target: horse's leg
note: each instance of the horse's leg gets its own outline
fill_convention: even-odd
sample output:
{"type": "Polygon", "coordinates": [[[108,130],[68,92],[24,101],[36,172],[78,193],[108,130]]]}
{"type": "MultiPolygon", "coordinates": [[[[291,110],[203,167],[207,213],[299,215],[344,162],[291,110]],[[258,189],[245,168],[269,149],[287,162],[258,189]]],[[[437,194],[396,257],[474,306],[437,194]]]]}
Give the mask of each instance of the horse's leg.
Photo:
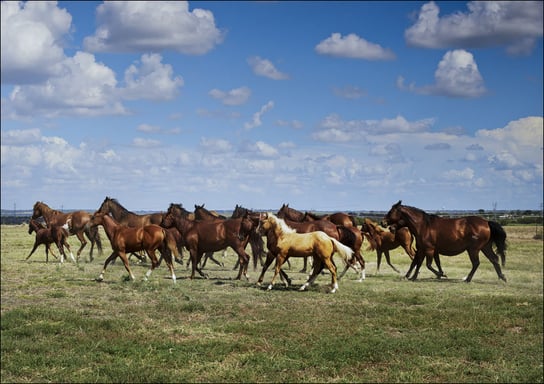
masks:
{"type": "Polygon", "coordinates": [[[103,269],[96,281],[103,281],[104,279],[104,274],[106,270],[108,264],[116,258],[117,256],[116,252],[115,251],[105,260],[104,264],[103,269]]]}
{"type": "Polygon", "coordinates": [[[499,259],[498,255],[494,252],[490,243],[487,243],[482,250],[484,254],[489,260],[493,265],[499,278],[500,279],[506,282],[506,278],[502,272],[501,267],[499,263],[499,259]]]}
{"type": "Polygon", "coordinates": [[[437,277],[438,278],[445,276],[442,270],[439,258],[439,254],[435,249],[431,255],[431,253],[427,253],[426,258],[426,265],[428,269],[434,273],[437,277]],[[432,267],[432,263],[433,259],[437,265],[438,270],[437,270],[432,267]]]}
{"type": "Polygon", "coordinates": [[[299,291],[304,291],[308,286],[312,284],[324,268],[324,265],[322,261],[318,258],[314,258],[312,272],[307,281],[300,287],[299,291]]]}
{"type": "Polygon", "coordinates": [[[281,267],[285,260],[285,256],[281,253],[276,256],[276,260],[275,271],[274,275],[268,287],[268,290],[271,290],[273,288],[274,282],[281,269],[281,267]]]}
{"type": "MultiPolygon", "coordinates": [[[[37,241],[36,241],[31,251],[27,257],[26,256],[25,261],[28,260],[35,251],[39,245],[37,241]]],[[[48,262],[47,252],[48,246],[46,243],[46,262],[48,262]]]]}
{"type": "Polygon", "coordinates": [[[245,251],[242,246],[237,246],[235,250],[239,257],[239,264],[240,264],[238,276],[237,275],[236,280],[240,280],[242,275],[244,275],[248,281],[249,279],[247,272],[250,258],[249,257],[245,251]]]}
{"type": "Polygon", "coordinates": [[[124,264],[125,268],[129,274],[130,279],[134,281],[135,279],[135,278],[130,268],[128,257],[124,251],[121,251],[118,253],[124,264]]]}
{"type": "Polygon", "coordinates": [[[337,269],[331,254],[330,257],[326,257],[324,261],[325,265],[329,270],[331,274],[331,289],[330,293],[334,293],[338,290],[337,273],[337,269]]]}
{"type": "Polygon", "coordinates": [[[60,246],[66,248],[70,254],[70,256],[71,258],[74,263],[77,263],[75,258],[74,257],[69,245],[66,238],[62,238],[60,241],[60,246]]]}
{"type": "Polygon", "coordinates": [[[408,278],[412,281],[416,280],[419,273],[419,270],[425,258],[425,253],[422,251],[418,250],[416,254],[416,256],[412,262],[410,267],[406,275],[406,278],[408,278]],[[414,274],[410,277],[409,278],[410,274],[414,268],[415,266],[415,269],[414,274]]]}
{"type": "Polygon", "coordinates": [[[204,253],[195,251],[194,254],[195,254],[194,259],[192,256],[192,262],[193,272],[191,278],[192,280],[194,277],[194,271],[196,270],[201,276],[202,277],[206,279],[208,278],[208,275],[204,273],[199,265],[202,257],[204,253]]]}
{"type": "Polygon", "coordinates": [[[86,245],[87,243],[84,236],[82,232],[80,231],[81,232],[77,232],[76,235],[81,244],[80,248],[78,249],[77,254],[78,260],[82,251],[86,245]]]}
{"type": "Polygon", "coordinates": [[[302,273],[306,273],[307,271],[307,258],[309,257],[304,257],[303,260],[304,264],[303,262],[303,268],[298,272],[302,273]]]}
{"type": "MultiPolygon", "coordinates": [[[[151,265],[149,270],[148,270],[145,275],[143,279],[147,281],[150,276],[155,268],[158,267],[158,262],[157,257],[155,251],[155,249],[151,248],[152,249],[147,249],[146,252],[151,261],[151,265]]],[[[161,256],[162,258],[162,253],[161,256]]]]}
{"type": "Polygon", "coordinates": [[[473,276],[477,269],[480,263],[479,258],[479,250],[471,249],[467,250],[469,255],[472,266],[472,268],[468,275],[463,279],[463,280],[467,282],[467,283],[471,281],[473,276]]]}
{"type": "MultiPolygon", "coordinates": [[[[380,264],[381,264],[382,252],[382,251],[378,249],[376,250],[377,256],[377,265],[376,274],[379,274],[380,264]]],[[[389,263],[388,255],[387,251],[386,254],[386,259],[389,263]]]]}
{"type": "Polygon", "coordinates": [[[391,263],[389,250],[385,250],[384,252],[385,254],[387,263],[395,272],[400,273],[400,271],[391,263]]]}
{"type": "Polygon", "coordinates": [[[260,275],[258,279],[257,284],[259,286],[261,285],[264,278],[265,273],[272,262],[276,258],[275,255],[272,254],[272,252],[268,251],[267,256],[260,275]]]}

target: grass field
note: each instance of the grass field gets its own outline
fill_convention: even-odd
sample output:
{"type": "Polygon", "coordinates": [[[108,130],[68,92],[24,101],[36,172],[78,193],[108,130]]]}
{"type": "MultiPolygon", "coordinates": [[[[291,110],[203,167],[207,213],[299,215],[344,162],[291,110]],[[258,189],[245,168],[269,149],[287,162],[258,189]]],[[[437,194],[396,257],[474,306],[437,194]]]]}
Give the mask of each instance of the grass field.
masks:
{"type": "MultiPolygon", "coordinates": [[[[409,283],[382,262],[380,274],[376,275],[376,254],[367,250],[363,253],[367,263],[367,279],[359,284],[356,273],[350,272],[342,279],[337,293],[328,295],[330,276],[319,276],[315,285],[305,292],[297,291],[307,276],[299,272],[301,260],[293,260],[289,274],[295,286],[286,289],[278,283],[271,292],[254,285],[260,271],[252,272],[250,281],[235,281],[234,254],[230,250],[223,268],[209,263],[206,267],[211,279],[188,279],[189,271],[176,265],[177,282],[174,287],[164,262],[145,283],[142,278],[149,266],[133,264],[136,281],[126,281],[127,273],[120,262],[108,267],[103,283],[96,282],[109,248],[91,263],[81,260],[77,266],[70,262],[60,265],[54,260],[46,264],[43,246],[27,261],[23,261],[33,245],[34,235],[27,235],[27,226],[1,226],[1,382],[509,382],[543,382],[543,240],[534,240],[535,226],[507,226],[509,246],[504,272],[509,282],[500,282],[490,262],[482,255],[480,266],[470,284],[460,281],[471,270],[468,255],[440,258],[448,279],[438,280],[423,266],[418,281],[409,283]]],[[[391,261],[405,273],[409,265],[409,257],[398,250],[393,252],[391,261]]],[[[75,237],[70,237],[70,244],[74,250],[79,245],[75,237]]],[[[265,277],[265,284],[273,277],[270,270],[265,277]]],[[[104,244],[109,244],[103,233],[104,244]]]]}

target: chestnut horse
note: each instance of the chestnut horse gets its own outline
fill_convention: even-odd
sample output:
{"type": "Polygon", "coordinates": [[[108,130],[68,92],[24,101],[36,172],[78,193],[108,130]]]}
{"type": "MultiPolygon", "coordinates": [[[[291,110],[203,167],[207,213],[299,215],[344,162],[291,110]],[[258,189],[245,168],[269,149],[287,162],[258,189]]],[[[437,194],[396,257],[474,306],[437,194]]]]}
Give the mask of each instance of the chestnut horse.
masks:
{"type": "MultiPolygon", "coordinates": [[[[337,274],[337,269],[332,257],[337,251],[347,264],[351,264],[351,259],[354,253],[352,249],[344,245],[335,239],[329,236],[324,231],[317,231],[305,233],[297,233],[295,229],[289,227],[283,219],[277,217],[271,213],[265,215],[260,225],[261,233],[265,234],[272,233],[276,240],[275,245],[270,251],[276,257],[275,273],[268,287],[268,290],[272,289],[275,279],[280,272],[282,264],[290,257],[301,257],[312,256],[314,261],[312,273],[306,282],[301,286],[300,290],[305,290],[308,286],[314,282],[317,277],[325,267],[331,272],[331,293],[335,293],[338,289],[337,274]]],[[[262,275],[259,280],[262,281],[262,275]]]]}
{"type": "Polygon", "coordinates": [[[385,230],[377,223],[365,217],[361,230],[361,231],[370,243],[369,249],[376,250],[377,258],[377,273],[379,273],[382,255],[385,254],[386,260],[389,266],[398,273],[401,272],[391,263],[389,251],[401,246],[412,260],[415,258],[415,249],[412,247],[413,239],[412,235],[407,227],[402,227],[392,232],[385,230]]]}
{"type": "Polygon", "coordinates": [[[52,209],[45,203],[39,201],[34,204],[32,219],[37,219],[42,216],[45,221],[47,227],[51,228],[55,226],[62,226],[68,223],[68,227],[69,235],[76,235],[81,244],[81,245],[77,252],[77,260],[87,243],[85,236],[91,241],[90,257],[90,261],[93,261],[93,249],[96,242],[99,254],[102,254],[102,246],[100,236],[97,229],[91,229],[87,227],[87,223],[89,222],[91,215],[87,212],[81,210],[67,213],[52,209]]]}
{"type": "Polygon", "coordinates": [[[230,246],[238,255],[240,263],[240,268],[236,279],[239,280],[243,274],[248,280],[247,271],[249,257],[245,251],[249,238],[249,234],[259,224],[258,220],[254,220],[247,215],[241,218],[210,221],[206,221],[190,220],[180,214],[178,204],[172,203],[163,218],[161,226],[167,228],[176,227],[182,235],[184,239],[185,246],[190,253],[192,268],[191,278],[192,280],[197,270],[202,277],[207,278],[207,275],[203,273],[199,266],[200,259],[205,252],[214,252],[222,250],[230,246]]]}
{"type": "Polygon", "coordinates": [[[119,224],[117,221],[107,214],[96,212],[90,219],[90,226],[94,227],[102,225],[110,241],[113,252],[106,260],[102,271],[96,281],[103,281],[107,265],[117,257],[121,258],[129,275],[130,279],[135,280],[128,261],[127,252],[136,252],[145,250],[152,262],[151,268],[147,272],[145,276],[146,281],[153,271],[159,264],[155,251],[159,250],[166,261],[171,273],[171,278],[175,284],[176,278],[172,258],[172,251],[175,255],[177,251],[175,244],[168,243],[166,230],[157,225],[153,224],[136,228],[119,224]]]}
{"type": "Polygon", "coordinates": [[[64,247],[66,247],[70,253],[71,259],[75,262],[74,257],[67,242],[67,238],[69,235],[66,229],[62,227],[56,226],[49,228],[46,227],[36,220],[30,219],[29,224],[29,229],[28,233],[31,234],[35,231],[35,241],[32,250],[25,260],[29,259],[39,245],[43,244],[45,245],[46,263],[48,262],[48,257],[49,251],[56,258],[57,258],[50,246],[52,243],[56,244],[61,256],[60,263],[64,262],[65,257],[64,247]]]}
{"type": "MultiPolygon", "coordinates": [[[[195,220],[223,220],[227,218],[225,216],[221,215],[214,211],[210,211],[204,208],[204,204],[200,206],[195,204],[194,217],[195,220]]],[[[200,266],[202,270],[205,266],[208,260],[212,261],[217,265],[224,267],[223,263],[214,258],[214,252],[206,252],[200,266]]],[[[225,247],[223,251],[223,260],[226,256],[227,252],[225,247]]],[[[239,265],[236,265],[234,269],[238,269],[239,265]]],[[[188,263],[190,262],[190,258],[187,262],[188,263]]]]}
{"type": "Polygon", "coordinates": [[[470,282],[480,263],[479,258],[479,252],[482,251],[492,264],[499,278],[506,282],[506,278],[502,273],[497,254],[493,251],[493,244],[495,244],[504,266],[506,246],[506,233],[500,224],[475,216],[469,216],[457,218],[442,218],[436,215],[431,215],[418,208],[402,205],[400,201],[392,206],[392,207],[384,218],[384,223],[397,227],[408,227],[416,239],[416,245],[417,249],[415,257],[406,275],[407,279],[415,265],[416,269],[410,280],[416,280],[422,262],[426,258],[427,268],[439,277],[445,276],[441,268],[438,255],[455,256],[467,250],[471,261],[472,269],[464,279],[466,282],[470,282]],[[432,267],[432,258],[437,262],[438,272],[432,267]]]}
{"type": "Polygon", "coordinates": [[[356,227],[357,225],[354,217],[342,212],[338,212],[319,216],[319,215],[307,211],[304,213],[292,208],[287,204],[283,204],[277,214],[278,217],[282,217],[294,221],[302,222],[306,221],[323,220],[328,220],[337,225],[341,225],[347,227],[356,227]]]}

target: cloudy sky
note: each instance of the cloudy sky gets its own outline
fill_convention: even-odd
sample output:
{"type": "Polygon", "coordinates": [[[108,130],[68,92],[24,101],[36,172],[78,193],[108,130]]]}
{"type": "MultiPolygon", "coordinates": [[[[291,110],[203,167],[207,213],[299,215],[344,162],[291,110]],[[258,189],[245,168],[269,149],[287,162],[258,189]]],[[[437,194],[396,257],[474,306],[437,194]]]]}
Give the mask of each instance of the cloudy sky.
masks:
{"type": "Polygon", "coordinates": [[[543,198],[543,2],[227,2],[8,2],[1,3],[1,208],[30,209],[38,199],[57,209],[97,209],[106,196],[117,198],[129,210],[165,210],[172,201],[192,210],[197,203],[212,209],[232,209],[236,204],[255,209],[277,209],[284,203],[301,210],[387,210],[397,201],[431,211],[445,209],[540,209],[543,198]]]}

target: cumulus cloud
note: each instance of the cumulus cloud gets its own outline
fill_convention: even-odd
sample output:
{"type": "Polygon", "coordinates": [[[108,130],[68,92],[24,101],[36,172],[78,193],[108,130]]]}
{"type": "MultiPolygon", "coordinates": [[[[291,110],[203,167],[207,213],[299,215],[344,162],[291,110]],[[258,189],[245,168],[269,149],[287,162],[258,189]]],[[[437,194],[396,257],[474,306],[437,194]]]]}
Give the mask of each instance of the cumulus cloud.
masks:
{"type": "Polygon", "coordinates": [[[212,139],[203,137],[200,141],[200,147],[206,152],[225,153],[231,150],[232,146],[229,141],[222,139],[212,139]]]}
{"type": "Polygon", "coordinates": [[[125,87],[121,90],[123,98],[128,99],[169,100],[178,95],[178,90],[184,83],[183,79],[179,76],[174,77],[173,70],[171,65],[162,63],[162,56],[158,54],[143,54],[137,67],[134,63],[125,72],[124,81],[125,79],[125,87]]]}
{"type": "Polygon", "coordinates": [[[401,75],[397,80],[397,88],[421,94],[432,95],[441,95],[450,97],[469,98],[475,98],[484,95],[486,92],[484,81],[480,73],[476,62],[473,56],[470,52],[463,50],[454,50],[446,53],[438,65],[434,75],[435,79],[435,84],[420,87],[416,87],[415,82],[409,85],[405,85],[404,79],[401,75]]]}
{"type": "Polygon", "coordinates": [[[188,2],[184,1],[171,2],[167,1],[130,1],[128,2],[105,2],[97,7],[97,28],[93,36],[85,38],[84,43],[85,48],[91,52],[157,52],[169,50],[192,55],[201,55],[207,53],[224,40],[224,34],[216,27],[214,16],[211,11],[197,8],[190,11],[188,2]]]}
{"type": "Polygon", "coordinates": [[[389,49],[384,49],[379,45],[368,41],[354,34],[343,36],[339,33],[333,33],[330,37],[320,42],[315,48],[316,52],[323,55],[328,55],[338,57],[371,60],[390,60],[395,59],[395,54],[389,49]]]}
{"type": "Polygon", "coordinates": [[[58,8],[56,2],[31,1],[27,2],[1,1],[1,45],[2,49],[1,62],[1,78],[2,84],[28,84],[42,81],[51,76],[60,74],[62,69],[60,65],[64,58],[64,50],[62,44],[64,37],[70,32],[72,17],[66,10],[58,8]]]}
{"type": "Polygon", "coordinates": [[[251,94],[251,90],[247,87],[243,87],[237,88],[227,91],[222,91],[218,89],[212,89],[209,93],[210,96],[220,101],[225,105],[231,106],[235,106],[245,104],[249,98],[251,94]]]}
{"type": "Polygon", "coordinates": [[[262,125],[262,123],[261,119],[262,115],[270,110],[274,107],[274,102],[270,100],[267,104],[263,105],[259,111],[254,113],[251,121],[244,124],[244,129],[249,130],[262,125]]]}
{"type": "Polygon", "coordinates": [[[472,1],[467,4],[468,12],[460,12],[442,17],[439,16],[440,9],[435,2],[429,2],[422,6],[416,23],[405,31],[405,38],[408,45],[426,48],[477,48],[497,46],[506,46],[508,52],[512,54],[527,53],[533,49],[536,39],[542,37],[543,3],[539,1],[472,1]]]}
{"type": "Polygon", "coordinates": [[[277,70],[273,64],[268,60],[262,58],[258,56],[252,56],[247,61],[251,68],[256,75],[266,77],[275,80],[285,80],[289,78],[288,75],[277,70]]]}

